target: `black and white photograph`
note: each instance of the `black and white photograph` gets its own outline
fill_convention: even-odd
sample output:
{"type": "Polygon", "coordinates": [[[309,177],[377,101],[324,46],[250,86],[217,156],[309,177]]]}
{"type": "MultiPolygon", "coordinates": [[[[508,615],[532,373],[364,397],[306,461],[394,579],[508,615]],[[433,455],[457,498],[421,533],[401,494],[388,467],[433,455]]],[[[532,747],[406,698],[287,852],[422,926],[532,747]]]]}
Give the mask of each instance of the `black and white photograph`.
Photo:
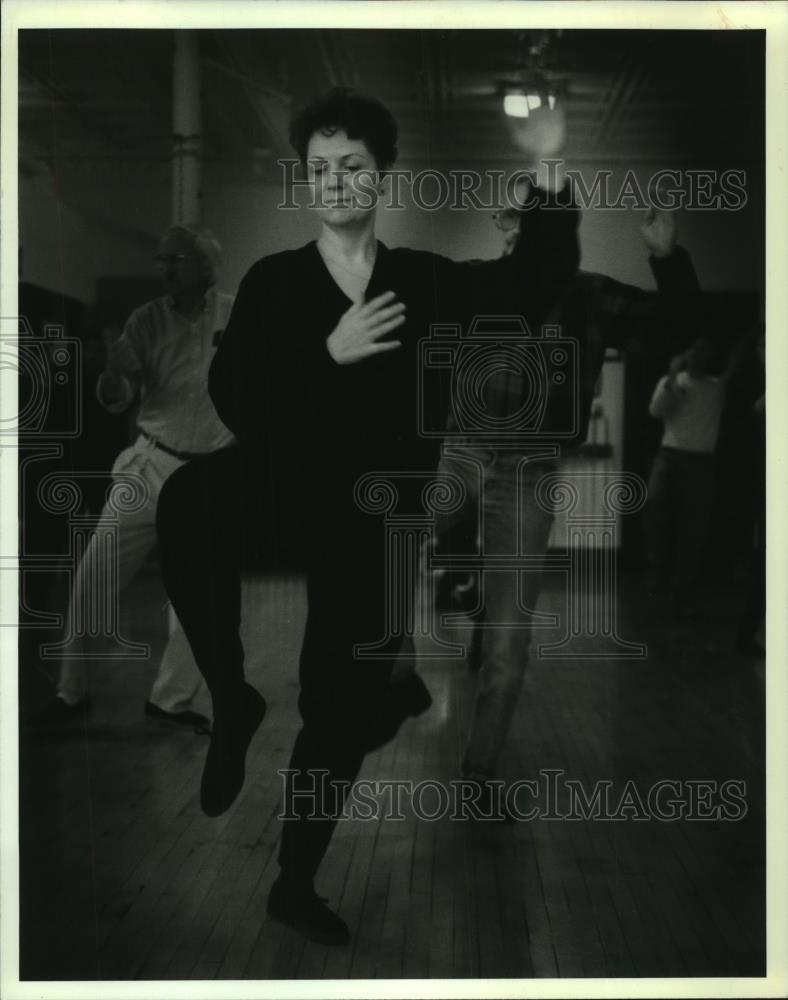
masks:
{"type": "Polygon", "coordinates": [[[786,413],[786,4],[118,2],[47,3],[3,2],[2,427],[2,995],[10,997],[517,996],[786,996],[786,745],[786,413]]]}

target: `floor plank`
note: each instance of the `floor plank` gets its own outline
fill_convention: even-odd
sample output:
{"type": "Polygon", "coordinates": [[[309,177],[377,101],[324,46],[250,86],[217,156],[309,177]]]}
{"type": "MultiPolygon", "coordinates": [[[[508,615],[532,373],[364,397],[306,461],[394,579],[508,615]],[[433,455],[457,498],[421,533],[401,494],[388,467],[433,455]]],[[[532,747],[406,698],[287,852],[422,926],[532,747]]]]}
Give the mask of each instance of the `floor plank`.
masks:
{"type": "MultiPolygon", "coordinates": [[[[621,594],[621,635],[649,644],[649,656],[641,661],[531,660],[501,769],[504,779],[532,778],[540,792],[522,801],[543,810],[538,818],[507,826],[442,817],[420,821],[404,796],[404,818],[341,819],[316,887],[347,920],[353,937],[349,948],[326,949],[267,919],[264,906],[277,870],[282,778],[297,729],[297,661],[305,613],[304,581],[295,576],[259,576],[244,583],[244,632],[249,678],[269,700],[269,713],[249,752],[247,787],[227,814],[211,821],[200,813],[197,795],[207,739],[145,720],[140,712],[153,674],[149,663],[95,664],[91,670],[93,718],[63,734],[21,728],[21,960],[25,979],[295,979],[760,975],[765,969],[764,706],[762,665],[730,651],[737,590],[721,583],[710,599],[717,617],[693,630],[671,629],[649,619],[647,594],[636,577],[621,594]],[[630,779],[644,796],[656,781],[676,780],[686,798],[687,781],[743,781],[747,810],[738,820],[566,818],[568,780],[589,796],[606,781],[614,804],[630,779]],[[544,817],[545,772],[553,769],[561,789],[554,818],[544,817]]],[[[435,701],[429,713],[406,723],[397,739],[366,760],[360,777],[372,781],[450,782],[457,778],[476,682],[465,660],[423,659],[420,667],[435,701]]],[[[165,639],[160,585],[151,571],[131,590],[124,608],[125,635],[151,642],[151,658],[159,656],[165,639]]],[[[19,687],[23,719],[45,698],[52,664],[31,661],[32,638],[27,635],[19,687]]],[[[541,606],[556,611],[561,600],[548,586],[541,606]]],[[[461,624],[443,636],[466,643],[470,631],[461,624]]],[[[546,629],[542,642],[558,636],[546,629]]]]}

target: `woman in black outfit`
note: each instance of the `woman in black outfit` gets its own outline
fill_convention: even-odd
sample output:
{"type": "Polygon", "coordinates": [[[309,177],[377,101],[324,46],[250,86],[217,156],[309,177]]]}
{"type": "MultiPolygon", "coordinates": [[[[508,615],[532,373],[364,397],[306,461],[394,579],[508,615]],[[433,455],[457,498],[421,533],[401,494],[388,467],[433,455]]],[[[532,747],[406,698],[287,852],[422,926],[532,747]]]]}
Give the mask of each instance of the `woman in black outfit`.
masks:
{"type": "MultiPolygon", "coordinates": [[[[352,196],[362,172],[374,177],[378,196],[396,156],[397,125],[385,106],[372,99],[339,89],[311,106],[293,121],[290,138],[302,161],[313,171],[322,229],[318,241],[258,260],[244,277],[210,373],[210,393],[219,415],[236,436],[241,448],[184,470],[159,501],[162,567],[170,596],[214,698],[214,728],[202,783],[202,806],[212,816],[227,809],[241,789],[247,747],[266,710],[262,697],[244,681],[241,643],[239,566],[254,543],[267,565],[301,566],[307,570],[308,614],[300,662],[300,711],[303,722],[291,756],[285,821],[279,858],[281,871],[268,900],[268,914],[322,943],[341,944],[348,940],[347,926],[314,892],[313,879],[330,840],[344,792],[356,778],[366,753],[393,738],[404,718],[425,711],[431,697],[416,673],[392,681],[395,647],[387,659],[358,659],[353,647],[382,639],[386,621],[383,519],[362,511],[354,499],[354,484],[366,472],[431,472],[437,467],[439,440],[419,435],[419,404],[429,426],[442,428],[450,401],[440,383],[419,403],[419,344],[435,322],[467,324],[476,313],[523,314],[532,325],[577,265],[576,210],[540,211],[551,196],[533,191],[533,210],[524,211],[523,234],[513,255],[490,262],[458,263],[431,253],[384,246],[374,235],[376,204],[355,203],[352,196]],[[208,561],[189,541],[211,524],[208,561]]],[[[401,491],[402,508],[416,509],[419,476],[412,497],[401,491]]]]}

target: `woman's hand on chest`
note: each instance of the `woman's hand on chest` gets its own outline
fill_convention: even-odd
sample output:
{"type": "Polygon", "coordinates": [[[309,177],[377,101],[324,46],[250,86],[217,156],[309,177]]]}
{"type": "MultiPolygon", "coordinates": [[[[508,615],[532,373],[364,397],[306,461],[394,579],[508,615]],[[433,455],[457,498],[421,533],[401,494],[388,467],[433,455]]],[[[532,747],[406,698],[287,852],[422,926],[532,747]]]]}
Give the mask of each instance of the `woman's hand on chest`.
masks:
{"type": "Polygon", "coordinates": [[[399,340],[381,341],[385,336],[405,323],[405,304],[396,299],[396,293],[389,291],[363,304],[353,304],[342,316],[339,322],[327,339],[326,346],[333,360],[340,365],[354,364],[372,356],[397,349],[403,345],[399,340]]]}

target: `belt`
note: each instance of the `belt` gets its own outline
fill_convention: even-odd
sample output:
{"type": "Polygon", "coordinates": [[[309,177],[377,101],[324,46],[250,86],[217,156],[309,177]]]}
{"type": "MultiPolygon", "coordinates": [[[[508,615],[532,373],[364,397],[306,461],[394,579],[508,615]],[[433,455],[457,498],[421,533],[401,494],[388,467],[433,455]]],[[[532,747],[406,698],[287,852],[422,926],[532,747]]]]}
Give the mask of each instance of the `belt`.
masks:
{"type": "Polygon", "coordinates": [[[186,461],[197,458],[206,456],[212,452],[188,452],[176,450],[162,443],[146,432],[138,428],[139,433],[148,441],[160,450],[180,460],[186,461]]]}

